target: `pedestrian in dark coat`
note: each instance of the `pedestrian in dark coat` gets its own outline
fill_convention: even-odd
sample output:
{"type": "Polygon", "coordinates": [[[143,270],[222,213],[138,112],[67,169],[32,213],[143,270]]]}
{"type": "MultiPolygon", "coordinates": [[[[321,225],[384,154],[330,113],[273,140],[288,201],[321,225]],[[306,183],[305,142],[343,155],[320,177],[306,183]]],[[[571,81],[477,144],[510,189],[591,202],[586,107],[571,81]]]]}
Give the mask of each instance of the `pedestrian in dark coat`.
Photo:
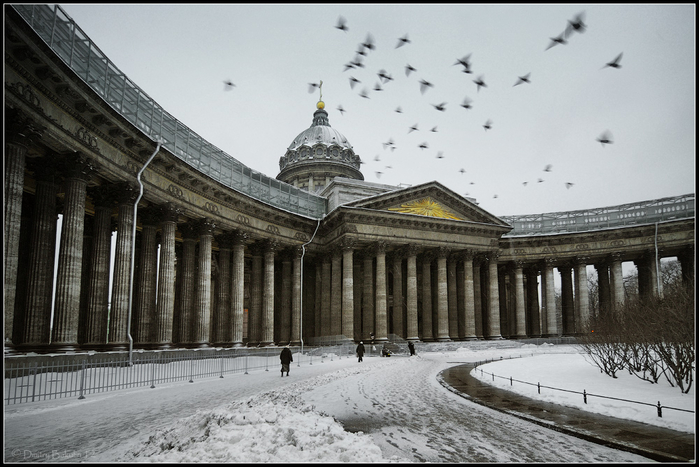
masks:
{"type": "Polygon", "coordinates": [[[356,353],[358,357],[358,362],[362,362],[363,360],[363,356],[365,352],[365,349],[362,341],[361,340],[356,349],[356,353]]]}
{"type": "Polygon", "coordinates": [[[288,345],[282,349],[280,356],[281,366],[282,364],[281,371],[281,375],[283,378],[285,371],[287,376],[289,376],[289,370],[290,364],[293,360],[292,354],[288,345]]]}
{"type": "Polygon", "coordinates": [[[410,353],[410,357],[411,356],[415,355],[415,348],[413,342],[409,342],[408,345],[410,353]]]}

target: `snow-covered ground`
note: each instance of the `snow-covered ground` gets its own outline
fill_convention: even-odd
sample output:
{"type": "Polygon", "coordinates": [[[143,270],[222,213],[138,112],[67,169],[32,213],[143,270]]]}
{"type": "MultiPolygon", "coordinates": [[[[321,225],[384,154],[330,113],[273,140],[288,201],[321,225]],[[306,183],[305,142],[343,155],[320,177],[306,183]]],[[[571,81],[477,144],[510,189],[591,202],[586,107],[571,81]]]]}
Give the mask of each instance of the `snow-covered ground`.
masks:
{"type": "MultiPolygon", "coordinates": [[[[694,409],[694,393],[670,399],[680,390],[646,383],[634,377],[605,380],[600,386],[590,383],[600,372],[584,360],[574,346],[524,345],[517,348],[462,349],[448,352],[421,352],[418,356],[366,357],[362,363],[351,357],[336,357],[309,365],[291,364],[290,377],[281,377],[277,369],[203,380],[90,395],[86,400],[60,399],[5,407],[5,462],[356,462],[649,462],[644,457],[584,441],[475,404],[443,388],[436,377],[442,370],[461,363],[504,358],[500,361],[480,367],[485,371],[556,387],[572,384],[574,390],[612,396],[622,393],[625,398],[694,409]],[[629,387],[643,387],[651,392],[631,394],[629,387]],[[579,389],[569,371],[586,382],[579,389]]],[[[686,417],[676,423],[672,411],[664,411],[663,419],[688,427],[686,417]]],[[[600,400],[590,399],[584,409],[593,409],[600,400]]],[[[650,411],[649,420],[657,414],[652,407],[640,406],[650,411]]],[[[605,405],[606,413],[618,415],[617,410],[605,405]]],[[[541,393],[555,403],[555,394],[541,393]]]]}

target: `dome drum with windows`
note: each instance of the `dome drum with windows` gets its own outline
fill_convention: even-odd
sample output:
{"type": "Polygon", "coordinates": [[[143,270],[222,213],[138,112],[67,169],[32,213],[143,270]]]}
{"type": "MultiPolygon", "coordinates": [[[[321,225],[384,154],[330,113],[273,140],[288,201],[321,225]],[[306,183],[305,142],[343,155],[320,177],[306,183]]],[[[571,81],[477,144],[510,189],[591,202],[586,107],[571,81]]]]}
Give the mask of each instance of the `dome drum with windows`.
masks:
{"type": "Polygon", "coordinates": [[[324,102],[322,100],[317,103],[311,126],[296,137],[287,149],[286,154],[279,159],[280,171],[276,178],[282,181],[311,192],[319,192],[325,187],[336,177],[343,177],[358,180],[365,180],[359,169],[361,162],[360,157],[354,153],[352,146],[342,134],[330,126],[324,102]]]}

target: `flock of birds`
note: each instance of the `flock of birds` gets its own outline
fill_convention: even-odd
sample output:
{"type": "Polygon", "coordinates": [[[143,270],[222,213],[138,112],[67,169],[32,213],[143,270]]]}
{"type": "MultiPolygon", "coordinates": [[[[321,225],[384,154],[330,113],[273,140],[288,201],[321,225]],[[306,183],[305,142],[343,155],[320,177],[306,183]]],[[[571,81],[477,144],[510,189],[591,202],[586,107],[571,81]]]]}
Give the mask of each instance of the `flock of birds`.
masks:
{"type": "MultiPolygon", "coordinates": [[[[583,11],[567,21],[566,27],[558,36],[550,37],[550,43],[545,50],[560,45],[565,45],[574,34],[583,34],[587,28],[583,11]]],[[[368,33],[365,40],[359,44],[353,58],[345,63],[343,71],[358,70],[366,67],[364,61],[376,48],[376,43],[371,33],[368,33]]],[[[383,91],[385,86],[395,79],[392,75],[384,69],[380,69],[376,74],[378,78],[372,89],[376,92],[383,91]]],[[[473,65],[470,53],[460,58],[457,58],[453,66],[460,66],[463,73],[468,74],[473,74],[473,65]]],[[[611,131],[606,130],[595,139],[603,146],[614,143],[611,131]]],[[[620,69],[623,53],[619,53],[613,60],[606,63],[601,69],[608,68],[620,69]]],[[[433,83],[422,78],[417,81],[422,95],[434,87],[433,83]]],[[[475,84],[477,93],[488,86],[482,74],[472,80],[475,84]]],[[[340,15],[334,28],[344,32],[349,32],[347,20],[340,15]]],[[[531,72],[518,77],[512,87],[531,83],[531,72]]],[[[395,49],[410,45],[411,41],[407,33],[397,39],[395,49]]],[[[312,93],[320,89],[322,99],[322,81],[317,83],[308,83],[308,92],[312,93]]],[[[405,77],[409,77],[418,71],[415,67],[408,63],[404,68],[405,77]]],[[[370,99],[370,88],[365,85],[357,94],[364,99],[370,99]]],[[[353,91],[356,86],[365,83],[353,76],[349,76],[349,85],[353,91]]],[[[459,106],[467,110],[472,108],[472,101],[469,97],[465,97],[459,106]]],[[[384,149],[396,150],[396,144],[392,137],[383,144],[384,149]]],[[[438,104],[431,104],[438,112],[446,112],[447,102],[442,102],[438,104]]],[[[231,91],[236,85],[230,80],[224,80],[225,91],[231,91]]],[[[493,121],[489,118],[482,126],[486,132],[493,128],[493,121]]],[[[430,148],[428,142],[422,142],[417,146],[422,150],[430,148]]],[[[408,128],[408,133],[420,130],[417,123],[408,128]]],[[[347,111],[342,105],[338,105],[337,109],[342,116],[347,111]]],[[[547,173],[552,171],[552,164],[547,164],[542,171],[547,173]]],[[[445,158],[442,150],[435,155],[437,159],[445,158]]],[[[571,182],[565,182],[565,186],[568,190],[575,185],[571,182]]],[[[379,179],[384,172],[377,170],[374,175],[379,179]]],[[[403,109],[399,106],[395,109],[395,113],[402,113],[403,109]]],[[[539,177],[536,183],[543,183],[546,179],[539,177]]],[[[436,133],[439,129],[435,126],[429,130],[436,133]]],[[[467,171],[462,168],[458,170],[462,175],[467,171]]],[[[379,163],[381,157],[377,155],[374,160],[379,163]]],[[[529,182],[525,181],[522,185],[527,186],[529,182]]],[[[385,166],[387,170],[393,166],[385,166]]],[[[494,194],[494,199],[499,196],[494,194]]]]}

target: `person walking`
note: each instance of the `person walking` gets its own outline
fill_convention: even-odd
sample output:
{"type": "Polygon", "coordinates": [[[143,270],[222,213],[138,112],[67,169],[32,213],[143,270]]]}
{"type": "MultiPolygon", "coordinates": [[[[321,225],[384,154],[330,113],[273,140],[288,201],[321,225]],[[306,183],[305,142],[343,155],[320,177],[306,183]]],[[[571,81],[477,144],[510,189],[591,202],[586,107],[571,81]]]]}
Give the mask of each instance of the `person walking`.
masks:
{"type": "Polygon", "coordinates": [[[365,352],[365,349],[362,341],[361,340],[356,349],[356,353],[358,358],[358,362],[362,362],[363,360],[363,356],[365,352]]]}
{"type": "Polygon", "coordinates": [[[290,349],[289,344],[282,349],[280,356],[281,366],[281,375],[283,378],[285,371],[287,376],[289,376],[289,371],[290,363],[294,361],[290,349]]]}
{"type": "Polygon", "coordinates": [[[410,355],[411,356],[415,355],[415,348],[413,343],[412,341],[408,343],[408,344],[410,355]]]}

